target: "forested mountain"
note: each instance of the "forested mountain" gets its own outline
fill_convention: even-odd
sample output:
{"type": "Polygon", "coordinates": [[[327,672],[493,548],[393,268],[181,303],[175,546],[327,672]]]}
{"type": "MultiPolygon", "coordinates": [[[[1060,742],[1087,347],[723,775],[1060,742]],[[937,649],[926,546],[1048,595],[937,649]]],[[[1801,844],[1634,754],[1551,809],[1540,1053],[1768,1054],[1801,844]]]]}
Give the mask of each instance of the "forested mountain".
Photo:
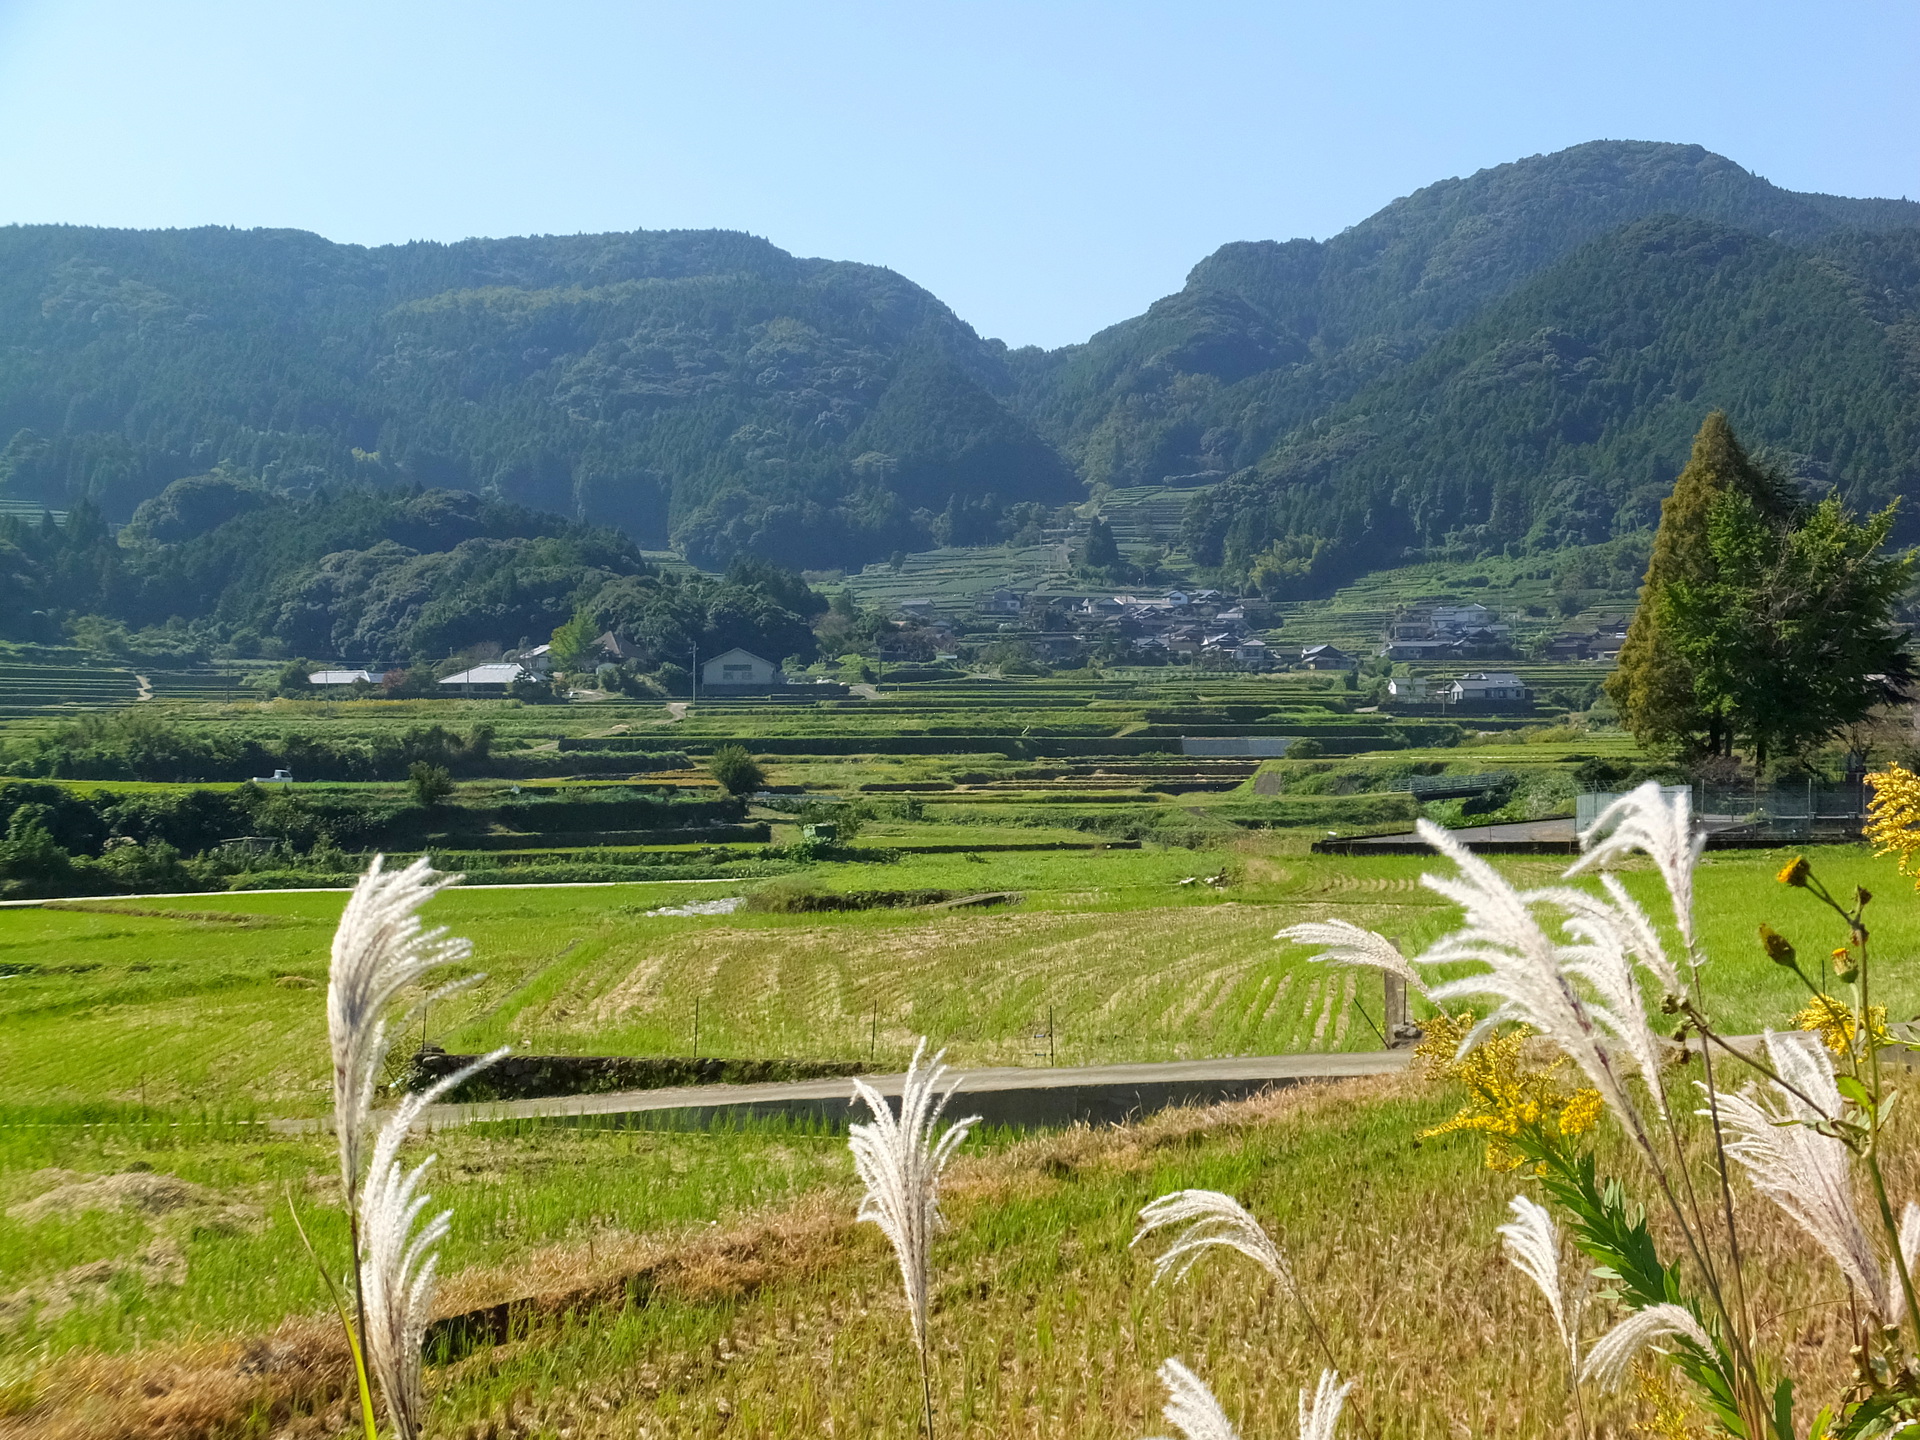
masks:
{"type": "Polygon", "coordinates": [[[1802,249],[1707,221],[1662,217],[1635,222],[1586,245],[1447,334],[1422,355],[1285,436],[1256,463],[1202,497],[1188,514],[1187,540],[1195,556],[1238,573],[1256,569],[1270,593],[1303,593],[1411,551],[1479,553],[1513,545],[1545,550],[1651,527],[1704,411],[1725,407],[1743,432],[1771,448],[1770,461],[1816,488],[1836,483],[1852,504],[1877,507],[1920,488],[1920,229],[1873,235],[1847,231],[1802,249]]]}
{"type": "Polygon", "coordinates": [[[756,238],[723,232],[662,232],[357,248],[290,231],[135,232],[37,225],[0,229],[0,437],[0,493],[63,505],[90,498],[114,521],[174,480],[226,462],[278,489],[301,492],[329,479],[455,487],[621,529],[644,545],[678,544],[706,563],[748,550],[792,562],[831,566],[926,542],[934,513],[970,506],[992,519],[1007,502],[1077,499],[1078,485],[1058,455],[1000,401],[1010,387],[1002,346],[982,341],[927,292],[878,267],[797,259],[756,238]]]}
{"type": "MultiPolygon", "coordinates": [[[[1834,482],[1863,505],[1911,490],[1920,472],[1920,204],[1790,193],[1697,146],[1598,141],[1425,187],[1332,239],[1231,243],[1197,265],[1180,292],[1076,347],[1014,351],[979,337],[932,296],[886,269],[796,258],[746,234],[680,231],[356,248],[289,231],[124,232],[52,226],[0,228],[0,498],[94,506],[117,524],[176,480],[216,472],[234,483],[174,491],[124,537],[141,557],[119,575],[227,613],[236,602],[163,582],[163,554],[244,544],[262,495],[309,503],[324,490],[470,491],[515,525],[395,559],[334,561],[304,603],[364,615],[433,570],[439,587],[468,544],[543,543],[603,526],[712,566],[751,553],[798,567],[844,566],[931,544],[988,542],[1091,489],[1186,476],[1220,480],[1189,515],[1188,543],[1199,560],[1289,594],[1416,553],[1555,546],[1647,527],[1705,412],[1723,407],[1740,434],[1811,483],[1834,482]]],[[[384,540],[339,547],[365,557],[384,540]]]]}
{"type": "Polygon", "coordinates": [[[1920,226],[1920,204],[1788,192],[1697,146],[1628,142],[1595,142],[1427,186],[1327,241],[1245,242],[1226,245],[1194,267],[1183,290],[1077,347],[1013,352],[1022,406],[1093,483],[1134,484],[1203,471],[1231,472],[1258,463],[1278,439],[1407,364],[1478,310],[1593,239],[1657,214],[1695,217],[1799,246],[1843,229],[1880,230],[1920,226]]]}

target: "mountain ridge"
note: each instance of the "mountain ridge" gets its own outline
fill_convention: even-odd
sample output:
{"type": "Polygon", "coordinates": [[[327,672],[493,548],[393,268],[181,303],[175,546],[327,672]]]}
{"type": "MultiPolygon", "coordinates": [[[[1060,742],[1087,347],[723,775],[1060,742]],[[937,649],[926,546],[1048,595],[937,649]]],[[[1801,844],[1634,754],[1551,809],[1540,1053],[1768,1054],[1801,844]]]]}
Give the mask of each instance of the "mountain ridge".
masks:
{"type": "Polygon", "coordinates": [[[1426,185],[1327,240],[1233,241],[1195,263],[1182,289],[1072,347],[1012,349],[980,335],[930,292],[887,268],[796,255],[741,231],[667,231],[351,246],[292,230],[0,228],[0,495],[63,506],[88,497],[119,521],[174,481],[226,465],[297,496],[334,482],[461,489],[600,525],[715,566],[745,552],[808,568],[854,565],[902,549],[997,540],[1105,487],[1198,476],[1224,481],[1187,528],[1198,557],[1244,579],[1256,564],[1283,589],[1353,564],[1368,542],[1407,553],[1443,543],[1535,546],[1590,530],[1595,507],[1639,525],[1685,406],[1724,403],[1758,443],[1794,451],[1803,477],[1828,476],[1865,500],[1911,489],[1912,374],[1920,373],[1920,203],[1790,192],[1697,145],[1597,140],[1426,185]],[[1710,227],[1759,241],[1801,332],[1845,337],[1829,368],[1874,377],[1859,395],[1796,403],[1741,371],[1733,348],[1763,334],[1686,286],[1713,287],[1734,257],[1660,273],[1683,285],[1665,303],[1696,331],[1664,334],[1658,392],[1590,386],[1578,405],[1607,409],[1598,447],[1541,442],[1580,371],[1638,376],[1623,326],[1562,294],[1553,325],[1509,299],[1570,266],[1628,305],[1635,252],[1616,245],[1600,275],[1586,248],[1653,221],[1710,227]],[[1479,399],[1425,360],[1465,333],[1479,349],[1479,399]],[[1450,453],[1413,433],[1418,416],[1445,418],[1450,453]],[[1582,356],[1532,331],[1563,329],[1582,356]]]}

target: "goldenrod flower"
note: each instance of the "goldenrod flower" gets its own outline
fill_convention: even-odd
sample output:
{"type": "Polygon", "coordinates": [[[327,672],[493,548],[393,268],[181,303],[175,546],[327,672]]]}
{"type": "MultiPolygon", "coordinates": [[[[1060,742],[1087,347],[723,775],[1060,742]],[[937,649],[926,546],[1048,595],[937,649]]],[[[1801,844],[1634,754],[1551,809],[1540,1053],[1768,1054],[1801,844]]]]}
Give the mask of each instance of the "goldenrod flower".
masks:
{"type": "Polygon", "coordinates": [[[1803,856],[1797,856],[1775,876],[1779,884],[1805,888],[1811,867],[1803,856]]]}
{"type": "Polygon", "coordinates": [[[1920,868],[1915,868],[1914,857],[1920,850],[1920,777],[1896,763],[1884,770],[1872,773],[1866,777],[1874,792],[1868,807],[1868,819],[1864,829],[1865,836],[1876,848],[1876,854],[1897,856],[1900,873],[1916,877],[1916,888],[1920,888],[1920,868]]]}
{"type": "MultiPolygon", "coordinates": [[[[1852,1053],[1859,1026],[1857,1012],[1833,997],[1823,993],[1813,996],[1807,1005],[1790,1019],[1793,1029],[1815,1032],[1833,1055],[1845,1056],[1852,1053]]],[[[1891,1037],[1886,1025],[1887,1009],[1883,1006],[1870,1006],[1867,1018],[1868,1035],[1865,1050],[1877,1049],[1890,1043],[1891,1037]]]]}
{"type": "Polygon", "coordinates": [[[1589,1087],[1576,1091],[1559,1113],[1558,1124],[1561,1134],[1570,1137],[1587,1133],[1596,1125],[1604,1110],[1604,1100],[1598,1091],[1589,1087]]]}
{"type": "Polygon", "coordinates": [[[1486,1166],[1495,1171],[1515,1170],[1527,1161],[1511,1142],[1526,1131],[1574,1136],[1590,1131],[1606,1108],[1599,1090],[1587,1086],[1569,1093],[1561,1088],[1556,1077],[1566,1062],[1563,1056],[1546,1065],[1529,1065],[1524,1052],[1534,1033],[1523,1025],[1488,1038],[1465,1055],[1458,1055],[1459,1044],[1474,1027],[1474,1015],[1468,1011],[1457,1017],[1440,1015],[1427,1022],[1428,1036],[1414,1051],[1436,1078],[1458,1081],[1468,1091],[1468,1102],[1455,1116],[1422,1134],[1423,1139],[1464,1131],[1478,1131],[1486,1137],[1486,1166]]]}

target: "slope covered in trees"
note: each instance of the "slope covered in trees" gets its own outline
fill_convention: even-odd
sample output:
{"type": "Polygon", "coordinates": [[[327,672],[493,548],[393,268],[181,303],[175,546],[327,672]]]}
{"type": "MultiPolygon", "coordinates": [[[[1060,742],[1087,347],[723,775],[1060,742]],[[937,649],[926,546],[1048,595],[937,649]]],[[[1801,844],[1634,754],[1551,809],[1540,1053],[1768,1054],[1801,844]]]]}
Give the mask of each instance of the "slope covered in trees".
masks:
{"type": "Polygon", "coordinates": [[[685,661],[695,643],[710,654],[737,644],[779,657],[814,654],[809,617],[826,604],[792,575],[762,561],[742,560],[722,579],[661,576],[620,533],[456,491],[325,487],[299,500],[261,501],[267,492],[219,473],[178,481],[142,507],[118,537],[90,504],[77,507],[63,524],[0,518],[0,637],[53,641],[73,616],[97,616],[133,631],[172,619],[180,646],[230,645],[241,654],[291,654],[393,663],[541,641],[577,615],[592,617],[592,635],[618,628],[648,665],[685,661]]]}
{"type": "Polygon", "coordinates": [[[924,541],[932,515],[960,502],[1062,501],[1078,494],[1070,470],[998,397],[1010,387],[1000,346],[982,341],[928,293],[879,268],[795,258],[758,239],[724,232],[665,232],[361,248],[291,231],[130,232],[36,225],[0,231],[0,389],[0,492],[66,506],[88,498],[116,521],[174,480],[226,462],[282,490],[339,480],[455,487],[621,529],[644,545],[678,540],[695,559],[721,562],[743,550],[814,564],[848,563],[924,541]]]}
{"type": "Polygon", "coordinates": [[[1690,217],[1800,246],[1845,229],[1869,231],[1920,226],[1920,203],[1790,193],[1697,146],[1602,140],[1427,186],[1323,243],[1305,239],[1230,243],[1196,265],[1182,290],[1077,347],[1013,352],[1023,406],[1093,482],[1127,486],[1202,471],[1232,472],[1257,463],[1278,439],[1415,360],[1444,335],[1523,282],[1610,231],[1659,214],[1690,217]]]}
{"type": "Polygon", "coordinates": [[[1275,592],[1318,585],[1379,563],[1379,555],[1591,543],[1651,525],[1705,410],[1724,409],[1751,443],[1811,485],[1837,484],[1855,505],[1876,508],[1920,484],[1920,373],[1910,340],[1917,288],[1900,280],[1920,269],[1920,229],[1882,236],[1843,235],[1802,249],[1710,222],[1662,217],[1634,223],[1592,242],[1464,323],[1415,360],[1284,437],[1255,464],[1207,494],[1188,515],[1188,542],[1195,555],[1238,572],[1258,570],[1275,592]]]}

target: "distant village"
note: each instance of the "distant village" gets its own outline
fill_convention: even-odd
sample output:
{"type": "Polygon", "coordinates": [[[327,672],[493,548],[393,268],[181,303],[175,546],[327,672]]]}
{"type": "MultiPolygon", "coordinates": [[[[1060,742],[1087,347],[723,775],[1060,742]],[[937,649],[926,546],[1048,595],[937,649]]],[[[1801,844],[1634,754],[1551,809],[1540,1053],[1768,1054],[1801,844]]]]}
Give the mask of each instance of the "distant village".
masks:
{"type": "MultiPolygon", "coordinates": [[[[1286,670],[1385,676],[1381,703],[1395,710],[1426,711],[1526,708],[1533,696],[1520,676],[1486,663],[1520,659],[1511,625],[1486,605],[1442,603],[1404,608],[1392,615],[1378,645],[1366,656],[1326,643],[1280,648],[1261,635],[1275,618],[1265,601],[1209,589],[1171,589],[1159,594],[1073,597],[1002,588],[981,596],[968,608],[941,607],[928,598],[897,601],[892,638],[881,645],[880,664],[952,661],[1001,646],[1035,662],[1058,666],[1085,662],[1192,665],[1214,669],[1259,672],[1286,670]],[[1404,672],[1411,666],[1464,668],[1450,679],[1404,672]]],[[[523,680],[545,680],[552,668],[546,644],[439,679],[444,694],[507,695],[523,680]]],[[[773,658],[737,650],[703,659],[696,680],[703,691],[745,693],[793,684],[773,658]]],[[[1627,631],[1624,619],[1585,633],[1560,633],[1528,647],[1535,662],[1612,664],[1627,631]]],[[[369,686],[382,677],[367,669],[336,669],[311,674],[313,686],[369,686]]],[[[616,662],[629,657],[632,647],[610,632],[597,640],[603,659],[616,662]]]]}

